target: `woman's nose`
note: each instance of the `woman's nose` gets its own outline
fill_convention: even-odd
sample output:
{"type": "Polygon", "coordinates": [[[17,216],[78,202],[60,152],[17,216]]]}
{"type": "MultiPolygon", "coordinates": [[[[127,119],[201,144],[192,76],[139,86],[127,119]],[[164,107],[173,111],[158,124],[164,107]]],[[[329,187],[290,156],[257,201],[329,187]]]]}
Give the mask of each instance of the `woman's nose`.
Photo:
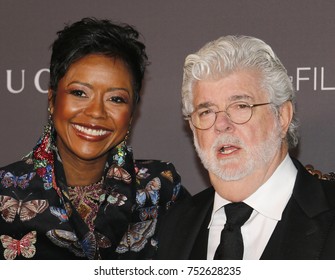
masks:
{"type": "Polygon", "coordinates": [[[96,98],[91,100],[85,109],[85,113],[90,116],[95,118],[99,118],[107,116],[106,115],[106,113],[104,104],[103,100],[96,98]]]}

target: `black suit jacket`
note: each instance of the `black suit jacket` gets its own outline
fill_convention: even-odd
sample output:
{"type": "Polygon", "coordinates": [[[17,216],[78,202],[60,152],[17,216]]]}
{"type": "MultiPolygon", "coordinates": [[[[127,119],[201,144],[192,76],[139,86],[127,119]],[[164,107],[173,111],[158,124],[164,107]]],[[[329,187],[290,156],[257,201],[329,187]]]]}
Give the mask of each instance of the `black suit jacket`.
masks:
{"type": "MultiPolygon", "coordinates": [[[[260,259],[275,259],[279,260],[298,259],[304,260],[311,259],[335,259],[335,182],[331,181],[321,180],[310,174],[297,160],[293,160],[298,170],[298,172],[292,195],[283,213],[281,221],[279,221],[260,259]]],[[[159,245],[157,259],[206,259],[207,251],[208,232],[207,227],[210,219],[214,198],[214,189],[211,187],[199,193],[191,198],[176,205],[165,218],[160,226],[159,245]]]]}

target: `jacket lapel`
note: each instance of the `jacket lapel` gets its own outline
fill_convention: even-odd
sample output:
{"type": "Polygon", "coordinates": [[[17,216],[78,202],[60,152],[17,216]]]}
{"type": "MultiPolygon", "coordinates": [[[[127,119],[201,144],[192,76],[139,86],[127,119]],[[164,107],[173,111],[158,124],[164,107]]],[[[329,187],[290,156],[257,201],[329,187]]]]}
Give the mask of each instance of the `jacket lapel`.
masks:
{"type": "Polygon", "coordinates": [[[210,221],[212,212],[212,208],[213,202],[208,208],[207,213],[203,219],[200,220],[202,220],[197,237],[194,243],[192,251],[191,251],[189,259],[196,260],[198,260],[207,259],[207,255],[208,241],[209,232],[208,225],[210,221]]]}
{"type": "Polygon", "coordinates": [[[192,205],[189,209],[183,216],[180,220],[179,227],[180,231],[180,238],[178,238],[180,242],[179,251],[178,255],[180,255],[182,259],[206,259],[207,245],[207,238],[208,234],[207,227],[209,221],[208,217],[208,213],[211,213],[212,208],[214,199],[214,189],[211,187],[196,195],[192,199],[192,205]]]}
{"type": "Polygon", "coordinates": [[[295,164],[298,169],[297,177],[292,195],[283,213],[282,219],[278,223],[260,259],[319,259],[328,229],[334,216],[334,211],[327,211],[329,208],[322,186],[319,180],[308,173],[300,163],[294,160],[295,164]]]}

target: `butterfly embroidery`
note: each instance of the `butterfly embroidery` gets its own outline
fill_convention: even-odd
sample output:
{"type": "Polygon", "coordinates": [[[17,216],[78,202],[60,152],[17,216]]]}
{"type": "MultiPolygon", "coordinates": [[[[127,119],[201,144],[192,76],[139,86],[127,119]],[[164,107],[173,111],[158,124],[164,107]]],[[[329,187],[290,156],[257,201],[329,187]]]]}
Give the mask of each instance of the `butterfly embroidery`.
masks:
{"type": "Polygon", "coordinates": [[[111,241],[107,237],[100,233],[95,231],[94,233],[95,235],[98,246],[98,247],[103,248],[107,248],[112,246],[112,245],[111,241]]]}
{"type": "Polygon", "coordinates": [[[4,255],[5,259],[10,260],[14,260],[16,257],[21,255],[26,258],[31,258],[35,255],[36,251],[36,247],[32,244],[36,244],[36,231],[32,231],[27,234],[20,240],[17,240],[7,235],[1,235],[0,238],[2,245],[5,249],[4,251],[4,255]]]}
{"type": "Polygon", "coordinates": [[[45,211],[49,205],[48,200],[29,200],[31,201],[18,200],[12,197],[0,195],[0,209],[1,215],[4,220],[9,223],[13,222],[17,214],[22,222],[28,221],[35,217],[36,215],[45,211]]]}
{"type": "Polygon", "coordinates": [[[161,187],[161,182],[159,178],[157,177],[156,177],[150,181],[146,186],[144,189],[137,190],[136,196],[136,200],[139,206],[140,207],[144,206],[147,198],[150,198],[153,205],[157,205],[157,204],[159,200],[159,191],[161,187]]]}
{"type": "Polygon", "coordinates": [[[97,251],[97,243],[96,238],[93,232],[88,232],[85,236],[85,237],[80,243],[83,250],[87,258],[91,260],[95,258],[97,251]]]}
{"type": "Polygon", "coordinates": [[[172,198],[171,196],[171,201],[175,201],[179,194],[181,187],[181,183],[179,182],[178,184],[174,186],[173,191],[172,198]]]}
{"type": "Polygon", "coordinates": [[[174,186],[172,193],[172,195],[171,200],[167,202],[166,207],[167,211],[169,209],[171,205],[175,202],[179,194],[181,187],[181,183],[179,182],[178,184],[174,186]]]}
{"type": "Polygon", "coordinates": [[[152,219],[154,220],[149,220],[136,223],[131,226],[123,237],[119,245],[116,249],[117,254],[118,253],[124,253],[128,251],[138,252],[142,250],[145,246],[147,243],[149,238],[153,236],[156,227],[157,219],[152,219]]]}
{"type": "Polygon", "coordinates": [[[83,240],[84,241],[79,241],[79,240],[74,232],[63,230],[57,229],[53,229],[46,233],[47,237],[56,245],[60,247],[66,248],[77,256],[81,257],[85,257],[85,256],[89,259],[94,259],[96,251],[96,240],[94,235],[92,232],[88,232],[83,240]]]}
{"type": "Polygon", "coordinates": [[[169,170],[165,170],[167,171],[163,171],[162,170],[161,175],[167,179],[171,182],[173,182],[173,175],[171,171],[169,170]]]}
{"type": "Polygon", "coordinates": [[[13,187],[17,187],[17,186],[23,189],[27,188],[29,184],[29,181],[34,177],[36,173],[34,172],[22,175],[23,176],[16,176],[10,172],[6,172],[1,176],[2,180],[1,181],[2,185],[6,188],[13,187]]]}
{"type": "Polygon", "coordinates": [[[51,213],[52,214],[58,218],[61,222],[62,223],[68,221],[69,218],[68,217],[66,210],[62,208],[53,206],[49,206],[51,207],[49,208],[51,213]]]}
{"type": "Polygon", "coordinates": [[[51,230],[46,233],[47,237],[56,245],[60,247],[67,248],[73,253],[77,256],[82,257],[86,256],[85,255],[82,249],[77,237],[74,232],[63,230],[57,229],[53,229],[55,230],[51,230]]]}
{"type": "MultiPolygon", "coordinates": [[[[127,197],[124,195],[114,191],[112,192],[107,197],[107,202],[112,205],[119,206],[121,206],[125,204],[125,201],[127,201],[127,197]]],[[[104,200],[106,195],[104,194],[100,197],[100,201],[102,201],[104,200]]]]}
{"type": "Polygon", "coordinates": [[[140,208],[139,211],[140,212],[139,215],[141,220],[144,221],[150,219],[156,219],[158,215],[158,206],[153,206],[145,208],[140,208]]]}
{"type": "Polygon", "coordinates": [[[142,169],[135,168],[136,172],[137,170],[136,175],[136,177],[139,179],[145,179],[151,175],[148,173],[148,169],[146,168],[140,168],[142,169]]]}
{"type": "Polygon", "coordinates": [[[128,171],[127,171],[120,166],[114,164],[114,165],[111,166],[107,173],[107,177],[109,178],[113,178],[117,180],[120,180],[128,184],[130,184],[132,180],[131,176],[128,171]]]}

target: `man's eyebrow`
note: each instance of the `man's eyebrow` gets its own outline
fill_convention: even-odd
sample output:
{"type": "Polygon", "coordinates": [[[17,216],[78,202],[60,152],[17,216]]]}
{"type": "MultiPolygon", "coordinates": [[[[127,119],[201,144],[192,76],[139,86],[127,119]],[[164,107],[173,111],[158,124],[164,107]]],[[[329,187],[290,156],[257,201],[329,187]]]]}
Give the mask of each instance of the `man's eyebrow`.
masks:
{"type": "Polygon", "coordinates": [[[254,99],[250,96],[246,94],[242,94],[240,95],[234,95],[228,98],[230,99],[227,99],[231,102],[243,100],[250,100],[254,99]]]}
{"type": "MultiPolygon", "coordinates": [[[[243,100],[250,100],[254,99],[250,96],[246,94],[243,94],[239,95],[234,95],[228,98],[228,102],[231,102],[243,100]]],[[[211,102],[207,101],[199,104],[195,106],[195,109],[206,108],[213,106],[217,106],[217,105],[211,102]]]]}
{"type": "Polygon", "coordinates": [[[198,109],[211,107],[212,106],[216,106],[214,103],[210,102],[204,102],[202,103],[201,103],[196,106],[195,107],[196,111],[198,109]]]}

